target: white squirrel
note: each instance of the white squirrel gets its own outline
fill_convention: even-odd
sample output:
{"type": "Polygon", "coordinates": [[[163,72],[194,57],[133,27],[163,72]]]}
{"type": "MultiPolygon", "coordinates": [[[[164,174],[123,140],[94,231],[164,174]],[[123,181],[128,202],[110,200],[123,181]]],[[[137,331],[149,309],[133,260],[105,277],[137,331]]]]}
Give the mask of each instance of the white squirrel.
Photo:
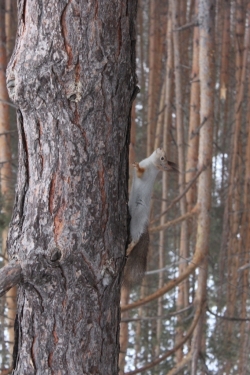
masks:
{"type": "Polygon", "coordinates": [[[135,284],[140,284],[145,273],[147,262],[147,257],[149,242],[149,237],[148,226],[150,210],[150,203],[154,182],[159,171],[178,171],[176,164],[167,160],[166,153],[160,148],[158,148],[147,158],[138,163],[134,163],[133,165],[135,169],[129,201],[128,205],[131,218],[130,225],[130,232],[131,242],[127,250],[127,254],[128,258],[124,270],[123,285],[126,287],[130,287],[135,284]]]}

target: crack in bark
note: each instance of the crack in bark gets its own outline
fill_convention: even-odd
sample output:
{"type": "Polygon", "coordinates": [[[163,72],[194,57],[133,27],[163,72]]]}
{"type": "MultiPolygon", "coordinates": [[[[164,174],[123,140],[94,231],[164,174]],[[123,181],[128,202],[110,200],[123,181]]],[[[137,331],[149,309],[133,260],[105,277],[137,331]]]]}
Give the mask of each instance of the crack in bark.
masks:
{"type": "Polygon", "coordinates": [[[62,233],[64,226],[64,222],[63,215],[66,205],[64,199],[59,209],[55,215],[54,218],[54,231],[55,241],[57,245],[59,242],[59,238],[62,233]]]}
{"type": "Polygon", "coordinates": [[[71,0],[65,7],[62,13],[61,18],[61,22],[62,34],[64,41],[65,49],[68,56],[68,61],[67,65],[68,67],[72,64],[73,58],[72,48],[68,42],[67,40],[67,36],[68,32],[67,30],[66,13],[68,8],[71,4],[71,0]]]}
{"type": "Polygon", "coordinates": [[[118,50],[116,55],[117,59],[119,57],[122,45],[122,36],[121,21],[121,17],[119,17],[118,25],[119,25],[117,32],[118,42],[118,50]]]}
{"type": "Polygon", "coordinates": [[[44,169],[44,159],[42,151],[41,140],[42,133],[41,124],[39,120],[37,122],[38,127],[38,131],[39,135],[38,140],[40,151],[41,164],[41,177],[44,169]]]}
{"type": "Polygon", "coordinates": [[[19,335],[19,327],[18,314],[16,314],[16,316],[14,326],[14,334],[15,340],[14,338],[13,355],[13,365],[12,363],[13,371],[16,367],[17,359],[18,355],[18,351],[19,335]]]}
{"type": "Polygon", "coordinates": [[[21,6],[22,6],[22,10],[21,15],[24,27],[25,30],[25,16],[26,10],[27,0],[23,0],[23,2],[21,6]]]}
{"type": "Polygon", "coordinates": [[[102,161],[99,158],[99,166],[98,171],[100,187],[100,192],[101,196],[102,206],[101,213],[102,217],[106,217],[105,221],[103,221],[102,228],[104,232],[105,232],[108,220],[108,218],[106,214],[105,216],[106,198],[105,185],[105,181],[103,165],[102,161]]]}
{"type": "Polygon", "coordinates": [[[54,198],[55,191],[56,179],[57,176],[54,174],[53,173],[52,179],[50,184],[49,195],[49,211],[51,215],[53,214],[54,198]]]}
{"type": "MultiPolygon", "coordinates": [[[[34,336],[32,342],[30,353],[30,355],[32,363],[33,368],[36,370],[35,359],[35,351],[34,346],[36,342],[37,338],[38,337],[34,336]]],[[[34,326],[34,316],[32,313],[32,320],[34,326]]]]}

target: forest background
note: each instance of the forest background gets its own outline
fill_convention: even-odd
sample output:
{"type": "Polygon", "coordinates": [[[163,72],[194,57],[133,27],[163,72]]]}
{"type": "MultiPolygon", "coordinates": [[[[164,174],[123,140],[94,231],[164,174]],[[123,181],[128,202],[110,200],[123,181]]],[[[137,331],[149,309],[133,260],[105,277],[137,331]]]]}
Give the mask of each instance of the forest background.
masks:
{"type": "MultiPolygon", "coordinates": [[[[166,374],[234,374],[245,375],[250,374],[249,335],[250,312],[249,285],[250,251],[250,104],[250,6],[248,0],[184,1],[140,0],[138,8],[137,39],[137,71],[140,90],[132,110],[130,165],[150,155],[155,148],[162,147],[167,150],[168,158],[178,164],[180,173],[159,175],[154,189],[150,222],[151,237],[148,271],[142,285],[122,292],[121,356],[120,361],[121,373],[166,374]],[[203,14],[209,14],[202,27],[200,20],[203,14]],[[204,2],[209,6],[209,13],[203,11],[204,2]]],[[[17,18],[16,1],[6,0],[0,2],[0,185],[1,267],[7,262],[5,243],[13,203],[17,164],[17,136],[14,107],[9,101],[6,88],[5,70],[14,46],[17,18]]],[[[14,287],[0,301],[0,366],[2,374],[10,373],[16,300],[16,291],[14,287]]]]}

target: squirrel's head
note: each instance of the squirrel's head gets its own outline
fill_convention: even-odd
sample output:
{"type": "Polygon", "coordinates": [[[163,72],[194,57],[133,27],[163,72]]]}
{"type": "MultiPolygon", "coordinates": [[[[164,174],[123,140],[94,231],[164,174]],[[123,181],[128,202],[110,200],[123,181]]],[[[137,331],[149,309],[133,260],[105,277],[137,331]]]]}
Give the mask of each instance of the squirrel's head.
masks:
{"type": "Polygon", "coordinates": [[[154,152],[154,164],[156,167],[158,169],[162,171],[174,171],[178,172],[177,165],[174,163],[168,160],[165,151],[161,148],[157,148],[154,152]]]}

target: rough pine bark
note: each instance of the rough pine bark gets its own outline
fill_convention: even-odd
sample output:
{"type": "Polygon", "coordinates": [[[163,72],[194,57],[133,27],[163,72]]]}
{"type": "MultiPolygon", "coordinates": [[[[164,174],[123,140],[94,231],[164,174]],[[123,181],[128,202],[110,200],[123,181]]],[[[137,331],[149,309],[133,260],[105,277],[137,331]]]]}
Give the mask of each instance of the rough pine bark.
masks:
{"type": "Polygon", "coordinates": [[[21,265],[22,277],[18,294],[18,310],[13,375],[47,374],[70,375],[89,374],[118,374],[120,282],[127,240],[127,201],[128,155],[130,112],[136,87],[135,64],[135,37],[136,1],[116,0],[77,1],[55,0],[20,0],[18,4],[18,35],[14,53],[8,68],[8,86],[10,95],[18,107],[19,149],[19,169],[14,210],[8,238],[9,257],[21,265]]]}

